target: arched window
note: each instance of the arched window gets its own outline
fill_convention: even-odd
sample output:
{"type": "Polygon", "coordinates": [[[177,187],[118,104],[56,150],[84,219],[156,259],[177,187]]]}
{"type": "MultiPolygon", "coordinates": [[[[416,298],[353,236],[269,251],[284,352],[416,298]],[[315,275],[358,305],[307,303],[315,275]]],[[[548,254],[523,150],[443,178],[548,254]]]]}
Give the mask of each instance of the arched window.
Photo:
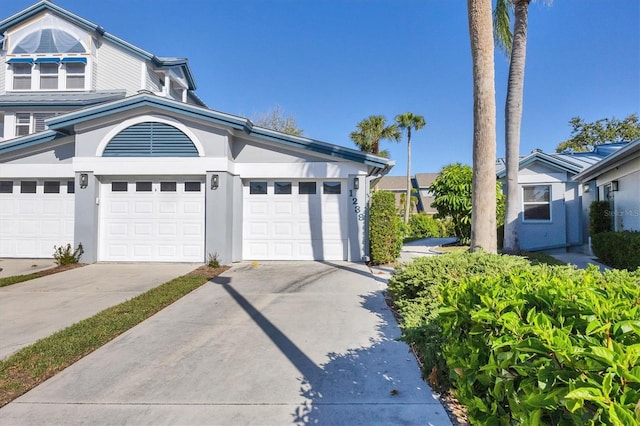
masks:
{"type": "Polygon", "coordinates": [[[42,28],[32,32],[19,41],[17,45],[12,50],[11,54],[26,54],[49,53],[85,53],[87,50],[79,39],[75,36],[61,29],[47,28],[42,28]]]}

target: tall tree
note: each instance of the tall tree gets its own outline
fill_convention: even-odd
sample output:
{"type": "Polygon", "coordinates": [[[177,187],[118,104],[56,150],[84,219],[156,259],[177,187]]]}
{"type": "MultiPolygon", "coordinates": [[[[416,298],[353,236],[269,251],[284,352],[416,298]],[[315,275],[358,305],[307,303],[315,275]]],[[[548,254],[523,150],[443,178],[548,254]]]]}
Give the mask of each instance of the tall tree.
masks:
{"type": "Polygon", "coordinates": [[[287,115],[279,106],[276,106],[264,113],[257,114],[252,120],[257,126],[263,127],[291,135],[296,136],[300,136],[303,134],[303,130],[298,127],[295,117],[291,115],[287,115]]]}
{"type": "Polygon", "coordinates": [[[572,128],[571,138],[559,144],[556,149],[557,152],[571,151],[578,152],[585,152],[593,149],[595,145],[616,142],[630,142],[640,137],[640,123],[636,114],[631,114],[622,120],[617,119],[613,117],[610,119],[600,119],[590,123],[585,122],[581,117],[574,117],[568,122],[572,128]]]}
{"type": "Polygon", "coordinates": [[[496,176],[495,169],[496,147],[496,114],[495,91],[494,47],[491,0],[467,0],[470,39],[473,69],[474,119],[473,152],[473,180],[471,246],[472,251],[483,249],[488,252],[497,252],[496,212],[496,198],[495,194],[496,176]]]}
{"type": "Polygon", "coordinates": [[[518,182],[520,151],[520,142],[526,55],[529,0],[498,0],[494,14],[495,34],[497,42],[510,57],[510,61],[506,101],[505,106],[505,140],[506,162],[506,211],[504,225],[504,235],[503,252],[511,254],[520,254],[520,248],[517,224],[520,208],[520,190],[518,182]],[[514,13],[514,23],[513,34],[510,30],[510,13],[513,9],[514,13]]]}
{"type": "Polygon", "coordinates": [[[397,142],[400,140],[401,134],[396,124],[387,125],[386,118],[382,115],[373,115],[364,119],[358,123],[354,132],[351,132],[350,137],[355,144],[363,151],[377,155],[381,155],[380,146],[380,141],[385,139],[397,142]]]}
{"type": "MultiPolygon", "coordinates": [[[[410,200],[412,187],[411,182],[411,143],[412,129],[417,131],[423,128],[426,124],[424,117],[420,115],[416,115],[410,112],[408,112],[395,116],[395,121],[399,129],[406,130],[408,143],[407,148],[407,179],[406,199],[410,200]]],[[[405,203],[404,222],[408,224],[411,205],[411,203],[405,203]]]]}

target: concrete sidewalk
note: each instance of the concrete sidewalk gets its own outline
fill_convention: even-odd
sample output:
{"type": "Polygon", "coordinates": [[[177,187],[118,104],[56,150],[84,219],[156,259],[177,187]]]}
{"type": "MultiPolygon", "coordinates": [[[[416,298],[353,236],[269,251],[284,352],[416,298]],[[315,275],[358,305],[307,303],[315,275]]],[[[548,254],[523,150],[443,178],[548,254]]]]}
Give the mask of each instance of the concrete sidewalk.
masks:
{"type": "Polygon", "coordinates": [[[307,424],[332,425],[396,425],[400,424],[451,425],[449,419],[440,402],[421,378],[419,367],[406,344],[397,341],[400,331],[383,297],[384,283],[374,279],[365,265],[343,262],[271,262],[254,266],[246,264],[238,265],[114,340],[0,410],[0,424],[115,424],[264,425],[307,424]]]}
{"type": "MultiPolygon", "coordinates": [[[[200,264],[148,263],[125,264],[121,263],[100,263],[85,266],[75,269],[0,288],[0,359],[5,358],[22,348],[59,330],[142,293],[171,279],[189,272],[198,267],[200,264]]],[[[2,262],[10,266],[14,260],[2,262]]],[[[14,272],[17,267],[10,268],[14,272]]]]}
{"type": "Polygon", "coordinates": [[[594,265],[598,267],[602,272],[611,268],[599,262],[595,256],[591,256],[581,253],[572,252],[568,252],[563,250],[552,250],[548,251],[545,251],[545,253],[559,260],[568,264],[576,266],[579,269],[586,269],[590,265],[594,265]]]}

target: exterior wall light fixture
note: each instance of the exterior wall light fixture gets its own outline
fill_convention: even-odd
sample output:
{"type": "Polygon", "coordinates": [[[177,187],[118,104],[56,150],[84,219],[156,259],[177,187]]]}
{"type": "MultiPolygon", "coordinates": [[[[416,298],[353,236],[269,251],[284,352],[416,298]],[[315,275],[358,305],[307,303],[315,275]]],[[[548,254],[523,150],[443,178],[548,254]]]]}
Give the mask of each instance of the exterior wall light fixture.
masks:
{"type": "Polygon", "coordinates": [[[586,184],[583,184],[583,191],[584,193],[588,193],[590,190],[590,185],[588,183],[584,183],[586,184]]]}
{"type": "Polygon", "coordinates": [[[357,190],[358,188],[359,190],[359,177],[355,177],[353,181],[353,188],[357,190]]]}
{"type": "Polygon", "coordinates": [[[219,175],[217,174],[212,174],[211,179],[211,189],[213,190],[217,190],[219,187],[219,175]]]}
{"type": "Polygon", "coordinates": [[[87,188],[88,184],[88,174],[86,173],[81,173],[80,176],[80,188],[83,189],[87,188]]]}
{"type": "Polygon", "coordinates": [[[616,180],[615,180],[611,182],[611,191],[616,192],[614,191],[619,191],[619,182],[616,180]]]}

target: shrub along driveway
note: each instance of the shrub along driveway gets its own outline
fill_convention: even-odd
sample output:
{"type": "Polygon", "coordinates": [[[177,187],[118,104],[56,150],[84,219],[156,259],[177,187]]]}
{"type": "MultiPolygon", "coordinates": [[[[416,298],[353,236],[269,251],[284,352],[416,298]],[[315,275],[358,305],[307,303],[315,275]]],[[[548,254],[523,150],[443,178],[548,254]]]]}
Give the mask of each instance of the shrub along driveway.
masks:
{"type": "Polygon", "coordinates": [[[119,337],[0,410],[0,423],[64,423],[72,419],[74,423],[119,424],[374,424],[450,424],[445,411],[422,380],[415,360],[405,344],[396,341],[399,331],[382,295],[383,284],[375,280],[365,266],[347,263],[274,262],[257,266],[241,265],[233,268],[119,337]]]}
{"type": "Polygon", "coordinates": [[[122,302],[161,284],[173,278],[189,272],[200,265],[163,263],[145,264],[100,263],[88,265],[83,267],[0,288],[0,358],[6,358],[23,347],[81,320],[89,317],[104,309],[122,302]]]}

